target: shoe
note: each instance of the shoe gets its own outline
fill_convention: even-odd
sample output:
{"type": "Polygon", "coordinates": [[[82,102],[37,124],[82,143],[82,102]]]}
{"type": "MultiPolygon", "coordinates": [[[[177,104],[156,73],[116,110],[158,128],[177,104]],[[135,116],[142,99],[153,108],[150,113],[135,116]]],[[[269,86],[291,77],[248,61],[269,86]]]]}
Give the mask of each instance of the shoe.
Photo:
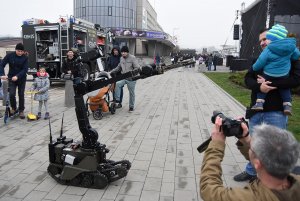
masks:
{"type": "Polygon", "coordinates": [[[20,111],[19,114],[20,119],[25,119],[25,116],[23,111],[20,111]]]}
{"type": "Polygon", "coordinates": [[[134,110],[134,108],[130,107],[129,110],[129,112],[133,112],[134,110]]]}
{"type": "Polygon", "coordinates": [[[45,120],[49,119],[49,112],[46,112],[44,117],[44,121],[45,120]]]}
{"type": "Polygon", "coordinates": [[[250,175],[245,171],[233,177],[234,181],[240,182],[245,181],[251,180],[249,181],[251,181],[257,178],[257,176],[250,175]]]}
{"type": "Polygon", "coordinates": [[[252,109],[250,110],[261,111],[263,110],[263,102],[256,102],[256,104],[250,108],[252,109]]]}
{"type": "Polygon", "coordinates": [[[291,103],[289,103],[284,105],[283,106],[284,114],[287,115],[292,115],[292,111],[290,110],[292,110],[291,105],[292,107],[291,103]]]}
{"type": "Polygon", "coordinates": [[[122,104],[120,103],[118,104],[117,104],[115,108],[118,109],[118,108],[122,108],[122,104]]]}
{"type": "Polygon", "coordinates": [[[10,117],[14,116],[17,112],[15,111],[17,110],[11,109],[10,110],[10,117]]]}
{"type": "Polygon", "coordinates": [[[296,166],[292,171],[293,174],[300,175],[300,166],[296,166]]]}
{"type": "Polygon", "coordinates": [[[37,119],[40,119],[41,117],[41,112],[38,112],[37,117],[37,119]]]}

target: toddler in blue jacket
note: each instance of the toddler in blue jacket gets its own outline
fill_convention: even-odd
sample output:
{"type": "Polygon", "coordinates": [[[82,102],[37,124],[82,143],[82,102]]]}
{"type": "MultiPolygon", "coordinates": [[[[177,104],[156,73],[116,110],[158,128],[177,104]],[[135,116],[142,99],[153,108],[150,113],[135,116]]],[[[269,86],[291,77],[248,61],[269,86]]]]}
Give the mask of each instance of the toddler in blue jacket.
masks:
{"type": "MultiPolygon", "coordinates": [[[[271,43],[263,50],[258,59],[252,67],[254,71],[258,71],[263,70],[263,77],[269,81],[288,78],[291,65],[291,60],[298,60],[300,56],[299,49],[296,48],[296,38],[287,38],[287,34],[288,32],[284,26],[276,24],[267,32],[266,37],[271,43]]],[[[279,92],[283,101],[283,112],[287,115],[291,115],[291,108],[292,106],[291,101],[292,101],[290,89],[279,89],[279,92]]],[[[259,92],[257,95],[256,104],[250,109],[257,111],[262,111],[264,102],[265,101],[266,93],[259,92]]]]}

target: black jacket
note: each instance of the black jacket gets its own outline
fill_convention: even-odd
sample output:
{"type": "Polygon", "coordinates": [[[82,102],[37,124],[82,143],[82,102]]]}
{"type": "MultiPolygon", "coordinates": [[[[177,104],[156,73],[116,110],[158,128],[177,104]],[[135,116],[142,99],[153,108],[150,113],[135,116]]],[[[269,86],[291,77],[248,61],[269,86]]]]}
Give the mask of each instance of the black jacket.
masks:
{"type": "Polygon", "coordinates": [[[120,62],[121,53],[119,47],[115,46],[115,48],[114,46],[111,52],[111,56],[108,58],[107,65],[107,69],[106,67],[105,71],[110,71],[117,67],[120,62]],[[117,56],[113,54],[114,49],[117,49],[119,53],[117,56]]]}
{"type": "Polygon", "coordinates": [[[11,78],[15,76],[19,77],[18,78],[18,80],[26,80],[26,74],[28,70],[28,57],[24,55],[20,56],[17,56],[15,52],[12,52],[4,57],[0,65],[0,76],[6,75],[5,74],[4,69],[7,63],[8,65],[9,63],[9,68],[8,77],[11,78]]]}
{"type": "Polygon", "coordinates": [[[66,73],[70,70],[71,71],[73,76],[75,77],[73,78],[77,77],[81,77],[81,72],[80,65],[76,62],[76,58],[75,57],[72,59],[71,60],[67,58],[63,63],[62,68],[62,72],[68,74],[66,73]]]}
{"type": "MultiPolygon", "coordinates": [[[[279,80],[272,80],[272,82],[271,86],[272,86],[283,89],[294,88],[300,86],[300,60],[292,62],[290,73],[288,78],[279,80]]],[[[283,102],[279,93],[279,90],[275,89],[268,92],[266,97],[265,99],[264,108],[263,112],[278,111],[283,111],[283,102]]],[[[246,85],[250,90],[251,88],[251,108],[255,103],[257,98],[257,94],[260,90],[260,85],[262,84],[257,83],[257,75],[262,75],[262,72],[254,72],[251,67],[246,74],[244,80],[246,85]]]]}

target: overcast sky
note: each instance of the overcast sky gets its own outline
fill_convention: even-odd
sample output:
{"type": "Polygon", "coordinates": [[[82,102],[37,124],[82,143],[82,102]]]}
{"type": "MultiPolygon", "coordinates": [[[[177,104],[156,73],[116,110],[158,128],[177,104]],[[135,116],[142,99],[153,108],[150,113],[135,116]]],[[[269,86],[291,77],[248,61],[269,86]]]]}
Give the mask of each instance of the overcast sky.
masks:
{"type": "MultiPolygon", "coordinates": [[[[198,48],[208,46],[214,46],[218,48],[225,43],[226,39],[228,38],[227,44],[236,44],[232,39],[232,34],[230,30],[236,15],[236,10],[240,10],[242,2],[246,2],[246,7],[256,0],[229,0],[231,1],[218,0],[149,0],[155,9],[157,13],[159,23],[165,31],[171,35],[177,35],[180,47],[185,48],[198,48]]],[[[60,15],[73,15],[73,0],[1,0],[0,25],[0,36],[6,35],[15,36],[20,36],[22,21],[31,18],[39,18],[46,19],[51,22],[56,22],[60,15]]]]}

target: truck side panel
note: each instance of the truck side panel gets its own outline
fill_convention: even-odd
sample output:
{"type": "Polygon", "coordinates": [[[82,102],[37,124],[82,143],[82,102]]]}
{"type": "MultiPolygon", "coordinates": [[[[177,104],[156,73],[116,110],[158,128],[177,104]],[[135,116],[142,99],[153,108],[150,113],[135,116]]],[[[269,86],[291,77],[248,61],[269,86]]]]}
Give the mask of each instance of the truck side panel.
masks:
{"type": "Polygon", "coordinates": [[[29,55],[28,56],[28,62],[29,66],[28,70],[28,74],[36,74],[37,70],[36,56],[36,52],[35,47],[36,47],[35,42],[35,33],[34,26],[28,25],[24,26],[24,24],[22,27],[23,43],[25,47],[25,51],[27,51],[29,55]]]}

